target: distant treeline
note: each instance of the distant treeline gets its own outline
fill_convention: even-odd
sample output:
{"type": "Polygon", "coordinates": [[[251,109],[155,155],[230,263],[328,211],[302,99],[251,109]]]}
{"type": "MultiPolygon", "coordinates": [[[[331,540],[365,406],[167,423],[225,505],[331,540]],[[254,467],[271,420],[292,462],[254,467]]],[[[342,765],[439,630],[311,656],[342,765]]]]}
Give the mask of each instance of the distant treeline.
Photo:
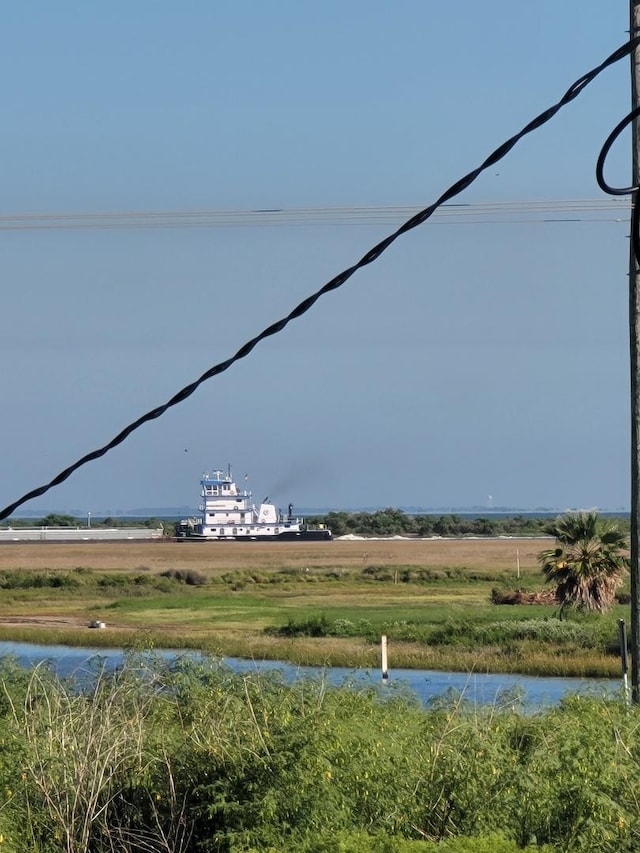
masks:
{"type": "MultiPolygon", "coordinates": [[[[400,509],[389,508],[372,512],[334,511],[308,519],[310,523],[326,525],[336,537],[349,534],[365,536],[414,536],[418,537],[441,536],[446,537],[469,536],[535,536],[544,535],[546,526],[555,518],[549,515],[475,516],[455,514],[409,514],[400,509]]],[[[51,513],[40,519],[13,518],[0,523],[1,527],[88,527],[120,528],[124,527],[163,528],[166,535],[174,536],[175,519],[115,517],[96,518],[78,517],[66,514],[51,513]]],[[[612,517],[623,531],[628,533],[630,524],[628,516],[612,517]]]]}
{"type": "MultiPolygon", "coordinates": [[[[335,536],[350,534],[376,536],[389,536],[398,535],[423,537],[434,536],[533,536],[544,535],[546,526],[554,519],[548,515],[539,516],[518,514],[511,516],[492,517],[488,516],[462,516],[458,514],[419,514],[415,515],[407,514],[399,509],[389,508],[373,512],[331,512],[313,519],[314,523],[322,523],[329,527],[335,536]]],[[[615,519],[623,531],[629,531],[629,518],[625,516],[615,519]]]]}
{"type": "Polygon", "coordinates": [[[143,518],[122,517],[117,519],[111,516],[100,518],[92,516],[85,516],[79,517],[63,513],[50,513],[41,518],[11,518],[0,523],[1,527],[23,528],[46,527],[69,527],[74,528],[83,527],[116,528],[145,528],[156,529],[163,527],[166,533],[172,533],[176,520],[166,521],[157,517],[143,518]]]}

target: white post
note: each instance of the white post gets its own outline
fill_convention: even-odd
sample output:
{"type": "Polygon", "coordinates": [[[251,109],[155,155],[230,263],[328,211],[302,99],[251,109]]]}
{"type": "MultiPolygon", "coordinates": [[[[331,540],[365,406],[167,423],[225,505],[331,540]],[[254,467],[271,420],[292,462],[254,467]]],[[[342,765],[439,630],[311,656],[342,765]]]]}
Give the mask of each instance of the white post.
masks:
{"type": "Polygon", "coordinates": [[[629,704],[629,691],[627,669],[628,671],[627,656],[627,642],[625,621],[619,618],[618,623],[622,673],[624,694],[626,703],[629,704]]]}
{"type": "Polygon", "coordinates": [[[382,679],[383,683],[387,683],[388,677],[387,645],[387,636],[382,634],[381,641],[381,657],[382,679]]]}
{"type": "Polygon", "coordinates": [[[91,512],[87,512],[87,528],[90,528],[91,526],[91,512]]]}

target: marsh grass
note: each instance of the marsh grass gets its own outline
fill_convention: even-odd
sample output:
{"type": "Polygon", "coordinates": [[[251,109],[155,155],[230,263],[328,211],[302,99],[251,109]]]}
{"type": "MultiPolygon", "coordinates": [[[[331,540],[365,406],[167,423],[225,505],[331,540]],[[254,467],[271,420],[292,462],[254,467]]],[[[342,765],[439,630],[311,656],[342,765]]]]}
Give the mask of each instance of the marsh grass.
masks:
{"type": "Polygon", "coordinates": [[[134,645],[143,636],[155,647],[200,648],[227,655],[289,660],[294,663],[377,666],[381,633],[389,637],[391,666],[569,675],[618,675],[617,618],[625,618],[626,608],[618,605],[607,617],[573,617],[560,624],[554,605],[515,606],[491,604],[493,588],[541,590],[543,580],[535,558],[541,542],[478,541],[283,543],[254,544],[232,543],[165,544],[157,543],[6,546],[0,549],[0,639],[101,647],[134,645]],[[106,622],[105,631],[86,630],[93,618],[106,622]],[[520,557],[520,578],[514,576],[516,546],[520,557]]]}

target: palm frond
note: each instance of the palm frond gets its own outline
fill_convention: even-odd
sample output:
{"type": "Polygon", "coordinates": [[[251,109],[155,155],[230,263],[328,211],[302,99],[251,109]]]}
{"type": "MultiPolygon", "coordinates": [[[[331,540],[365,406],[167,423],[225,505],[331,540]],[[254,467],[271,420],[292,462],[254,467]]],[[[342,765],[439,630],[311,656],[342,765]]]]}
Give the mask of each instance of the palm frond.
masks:
{"type": "Polygon", "coordinates": [[[595,511],[580,511],[559,516],[546,527],[546,531],[556,538],[556,548],[542,550],[537,556],[546,580],[556,584],[556,595],[561,604],[561,610],[568,606],[602,612],[608,609],[615,599],[615,593],[629,567],[629,560],[625,552],[629,546],[625,537],[614,522],[602,522],[595,511]]]}

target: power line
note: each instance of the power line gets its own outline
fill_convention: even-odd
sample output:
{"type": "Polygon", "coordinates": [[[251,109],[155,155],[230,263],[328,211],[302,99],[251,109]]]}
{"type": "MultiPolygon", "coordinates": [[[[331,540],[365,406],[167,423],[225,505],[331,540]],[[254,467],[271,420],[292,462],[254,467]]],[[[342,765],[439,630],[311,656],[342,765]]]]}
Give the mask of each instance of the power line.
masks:
{"type": "MultiPolygon", "coordinates": [[[[349,205],[324,207],[298,207],[278,209],[214,209],[97,211],[40,213],[32,212],[0,215],[0,230],[10,231],[37,230],[108,230],[255,227],[355,225],[365,224],[396,225],[418,214],[422,207],[415,205],[349,205]]],[[[547,222],[552,214],[572,214],[571,221],[625,222],[630,209],[630,200],[605,198],[594,199],[558,199],[491,202],[443,205],[430,216],[429,224],[439,225],[547,222]]]]}
{"type": "Polygon", "coordinates": [[[521,130],[503,143],[477,167],[450,186],[435,202],[413,215],[391,234],[371,248],[360,260],[340,273],[299,304],[285,317],[275,322],[242,346],[234,355],[210,368],[196,380],[183,388],[164,404],[152,409],[127,426],[105,445],[87,454],[62,471],[48,483],[30,491],[0,511],[0,520],[8,517],[22,504],[39,496],[68,479],[72,473],[89,462],[99,458],[126,440],[128,436],[144,424],[159,417],[169,409],[191,396],[202,383],[230,368],[235,362],[248,356],[261,341],[280,332],[292,321],[310,310],[320,297],[341,287],[359,270],[375,261],[402,235],[424,223],[440,208],[471,185],[481,173],[504,158],[522,138],[545,124],[561,109],[577,97],[587,85],[606,68],[628,55],[640,45],[640,36],[636,36],[613,52],[607,59],[574,82],[560,100],[533,119],[521,130]]]}

